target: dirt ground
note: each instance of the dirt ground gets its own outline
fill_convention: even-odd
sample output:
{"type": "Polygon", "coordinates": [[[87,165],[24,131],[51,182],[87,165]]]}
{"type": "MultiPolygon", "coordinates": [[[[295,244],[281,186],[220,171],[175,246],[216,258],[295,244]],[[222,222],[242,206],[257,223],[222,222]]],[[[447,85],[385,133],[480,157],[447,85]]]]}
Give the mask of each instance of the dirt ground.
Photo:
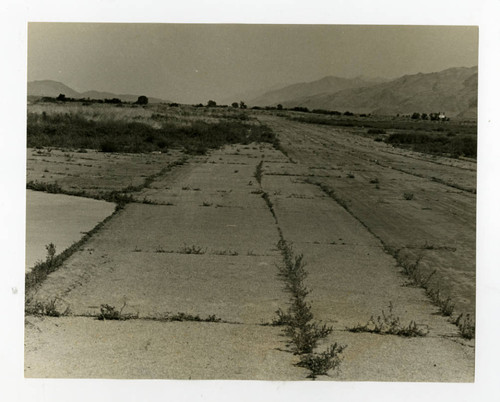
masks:
{"type": "MultiPolygon", "coordinates": [[[[410,286],[381,241],[411,253],[417,251],[424,254],[424,261],[448,279],[450,292],[460,298],[456,306],[473,312],[474,278],[474,167],[469,161],[461,165],[386,148],[366,138],[351,138],[336,130],[298,124],[268,117],[265,122],[277,131],[289,156],[264,145],[232,146],[198,157],[160,177],[137,195],[159,205],[129,203],[43,283],[32,297],[43,303],[55,299],[60,310],[70,309],[68,317],[25,317],[25,377],[307,380],[308,370],[295,366],[299,358],[291,353],[281,327],[269,326],[278,308],[286,309],[288,298],[276,273],[282,257],[277,247],[281,232],[297,253],[303,253],[308,275],[306,282],[315,319],[333,327],[333,332],[320,343],[320,350],[335,342],[347,345],[340,368],[317,380],[366,381],[428,381],[469,382],[474,380],[474,341],[463,340],[448,319],[438,314],[422,289],[410,286]],[[403,324],[413,321],[430,332],[425,337],[409,338],[399,336],[349,332],[346,328],[366,323],[370,317],[389,312],[389,303],[403,324]],[[102,321],[95,319],[104,303],[136,317],[125,321],[102,321]],[[162,322],[157,318],[179,312],[203,318],[215,316],[220,322],[162,322]],[[351,214],[313,182],[320,179],[348,201],[351,214]],[[262,190],[253,174],[262,160],[262,190]],[[265,191],[274,205],[274,218],[260,191],[265,191]],[[403,192],[414,192],[414,200],[404,200],[403,192]],[[437,183],[430,174],[451,184],[437,183]],[[370,180],[377,177],[379,190],[370,180]],[[470,190],[457,190],[454,183],[470,190]],[[410,168],[415,174],[402,172],[410,168]]],[[[153,163],[159,171],[167,161],[153,163]]]]}

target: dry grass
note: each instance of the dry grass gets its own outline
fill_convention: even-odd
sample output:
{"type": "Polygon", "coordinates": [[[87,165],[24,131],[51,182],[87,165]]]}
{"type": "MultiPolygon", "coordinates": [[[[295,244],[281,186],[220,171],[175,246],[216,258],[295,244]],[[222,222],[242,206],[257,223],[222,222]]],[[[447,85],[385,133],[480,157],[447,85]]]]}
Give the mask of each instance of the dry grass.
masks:
{"type": "Polygon", "coordinates": [[[98,103],[87,105],[78,102],[56,103],[43,102],[28,105],[28,113],[33,113],[41,115],[44,113],[48,116],[63,114],[77,115],[89,120],[97,122],[137,122],[147,124],[154,128],[161,128],[164,122],[174,123],[181,126],[187,126],[196,121],[202,121],[206,123],[217,123],[223,120],[242,120],[257,123],[249,115],[241,111],[228,108],[203,108],[184,105],[173,107],[167,105],[155,104],[145,106],[127,105],[119,107],[111,104],[102,104],[98,103]]]}

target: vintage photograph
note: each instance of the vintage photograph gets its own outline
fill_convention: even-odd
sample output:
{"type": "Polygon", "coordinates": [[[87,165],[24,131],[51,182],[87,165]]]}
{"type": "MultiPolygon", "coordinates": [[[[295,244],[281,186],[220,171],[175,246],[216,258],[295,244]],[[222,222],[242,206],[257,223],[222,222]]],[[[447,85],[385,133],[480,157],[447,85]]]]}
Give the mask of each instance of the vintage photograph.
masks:
{"type": "Polygon", "coordinates": [[[476,292],[476,203],[478,124],[478,26],[123,23],[29,22],[27,28],[26,203],[26,244],[24,330],[24,378],[433,382],[470,384],[475,378],[476,292]]]}

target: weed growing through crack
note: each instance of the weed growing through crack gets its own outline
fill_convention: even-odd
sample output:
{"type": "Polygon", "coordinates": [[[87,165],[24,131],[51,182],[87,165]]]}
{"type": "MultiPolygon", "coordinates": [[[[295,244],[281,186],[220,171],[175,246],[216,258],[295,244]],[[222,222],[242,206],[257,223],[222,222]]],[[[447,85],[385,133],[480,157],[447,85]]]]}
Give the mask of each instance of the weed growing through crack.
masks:
{"type": "MultiPolygon", "coordinates": [[[[432,286],[430,283],[431,278],[438,272],[435,270],[429,274],[424,275],[420,269],[419,264],[422,257],[418,257],[415,262],[410,262],[408,259],[401,256],[401,249],[395,249],[387,244],[377,235],[357,216],[351,210],[347,202],[339,197],[333,189],[322,183],[306,179],[305,182],[318,186],[329,196],[345,209],[348,213],[356,219],[373,235],[380,240],[386,252],[394,257],[398,265],[411,280],[410,284],[422,287],[434,305],[438,307],[443,316],[451,317],[454,310],[454,305],[450,297],[444,297],[441,295],[440,286],[432,286]]],[[[422,248],[430,250],[436,249],[437,247],[426,242],[422,248]]],[[[468,317],[471,322],[469,326],[474,327],[473,318],[468,317]]],[[[473,331],[465,330],[466,336],[470,333],[473,337],[473,331]]],[[[413,199],[413,193],[409,193],[408,198],[413,199]]],[[[450,251],[454,251],[452,247],[450,251]]]]}
{"type": "Polygon", "coordinates": [[[276,311],[276,316],[272,321],[270,325],[273,326],[280,326],[289,325],[291,320],[291,316],[280,308],[276,311]]]}
{"type": "Polygon", "coordinates": [[[206,250],[201,247],[194,245],[189,246],[185,244],[179,249],[178,253],[183,254],[205,254],[206,250]]]}
{"type": "Polygon", "coordinates": [[[338,367],[341,360],[340,355],[344,348],[343,346],[333,345],[326,352],[318,354],[314,352],[319,340],[327,337],[333,331],[332,327],[313,321],[311,306],[305,299],[309,292],[304,283],[307,273],[304,268],[303,255],[294,256],[292,247],[282,239],[278,243],[278,249],[282,252],[283,264],[279,268],[278,275],[284,283],[284,289],[290,296],[289,306],[286,312],[280,309],[277,310],[277,318],[273,320],[272,325],[283,325],[285,334],[290,338],[293,353],[302,356],[298,365],[309,369],[311,379],[320,374],[326,374],[328,370],[338,367]]]}
{"type": "Polygon", "coordinates": [[[229,249],[227,250],[216,250],[211,254],[218,255],[223,255],[234,256],[238,256],[239,254],[238,252],[234,250],[229,249]]]}
{"type": "Polygon", "coordinates": [[[221,318],[220,318],[215,315],[210,315],[204,318],[200,317],[198,314],[196,315],[180,312],[173,314],[167,312],[167,313],[155,316],[151,319],[155,321],[168,322],[182,322],[186,321],[197,322],[223,322],[221,318]]]}
{"type": "Polygon", "coordinates": [[[262,195],[262,197],[266,203],[267,206],[274,218],[276,223],[277,223],[277,217],[274,208],[273,204],[267,192],[263,192],[262,195]]]}
{"type": "MultiPolygon", "coordinates": [[[[429,275],[424,275],[420,269],[420,263],[423,257],[419,255],[413,263],[407,259],[406,260],[400,259],[398,261],[402,269],[404,274],[411,280],[407,285],[413,285],[421,287],[425,289],[429,288],[429,283],[432,278],[436,273],[436,270],[432,271],[429,275]]],[[[398,254],[398,252],[395,253],[398,254]]]]}
{"type": "Polygon", "coordinates": [[[119,311],[113,306],[106,304],[102,304],[100,307],[100,313],[97,318],[100,320],[123,320],[134,319],[138,318],[138,314],[134,315],[135,314],[124,314],[123,311],[126,305],[126,301],[119,311]]]}
{"type": "Polygon", "coordinates": [[[47,246],[47,256],[46,261],[37,263],[30,272],[25,275],[25,286],[26,292],[25,297],[28,298],[28,294],[39,284],[45,280],[50,273],[58,269],[63,265],[64,261],[76,251],[80,249],[91,237],[121,210],[121,206],[117,206],[112,214],[96,225],[93,229],[89,231],[78,241],[73,244],[58,255],[55,255],[55,247],[52,243],[47,246]]]}
{"type": "Polygon", "coordinates": [[[440,312],[443,316],[451,317],[453,313],[454,309],[454,304],[449,296],[445,298],[441,296],[441,292],[439,288],[435,289],[426,288],[426,293],[433,302],[439,308],[440,312]]]}
{"type": "Polygon", "coordinates": [[[51,264],[54,262],[54,258],[56,254],[56,248],[54,244],[53,243],[49,243],[46,247],[47,252],[46,263],[51,264]]]}
{"type": "Polygon", "coordinates": [[[462,313],[452,322],[457,326],[462,337],[469,340],[475,337],[475,324],[473,320],[470,315],[470,314],[463,315],[463,313],[462,313]]]}
{"type": "Polygon", "coordinates": [[[254,176],[259,184],[259,185],[261,184],[262,176],[263,168],[262,170],[263,163],[262,159],[256,167],[255,171],[254,176]]]}
{"type": "MultiPolygon", "coordinates": [[[[420,269],[419,265],[422,258],[420,255],[414,262],[411,262],[407,259],[403,259],[400,255],[400,249],[391,253],[395,258],[399,265],[403,269],[403,273],[409,277],[411,281],[409,284],[418,286],[424,289],[427,295],[433,304],[437,306],[441,315],[448,317],[452,317],[455,307],[451,297],[442,295],[439,283],[431,288],[430,282],[431,280],[437,272],[436,270],[425,276],[420,269]]],[[[474,332],[464,328],[464,332],[459,326],[459,330],[461,334],[465,334],[464,338],[471,339],[466,337],[470,335],[474,336],[474,332]]],[[[467,326],[465,327],[474,327],[474,323],[469,315],[467,326]]],[[[437,247],[430,245],[426,242],[423,247],[426,249],[433,249],[437,247]]],[[[458,319],[452,322],[458,326],[458,319]]],[[[459,317],[463,318],[462,313],[459,317]]]]}
{"type": "Polygon", "coordinates": [[[296,366],[307,368],[310,372],[309,378],[315,379],[319,375],[327,375],[329,371],[338,367],[343,359],[340,356],[346,346],[339,345],[336,343],[327,348],[327,350],[323,352],[314,354],[309,354],[302,356],[300,361],[296,366]]]}
{"type": "Polygon", "coordinates": [[[392,301],[389,304],[389,311],[387,315],[382,309],[382,315],[377,317],[377,320],[372,316],[365,325],[359,325],[346,329],[350,332],[365,332],[379,334],[385,334],[402,336],[407,337],[422,337],[428,335],[428,329],[422,329],[422,325],[418,325],[413,319],[407,326],[403,326],[400,321],[400,318],[394,315],[392,301]]]}
{"type": "Polygon", "coordinates": [[[57,304],[58,298],[54,298],[44,303],[39,301],[33,303],[30,299],[26,301],[25,315],[46,316],[55,317],[66,316],[70,314],[70,308],[68,307],[62,312],[58,311],[57,304]]]}
{"type": "Polygon", "coordinates": [[[202,204],[202,206],[207,207],[209,207],[213,205],[213,203],[206,201],[205,200],[202,204]]]}
{"type": "Polygon", "coordinates": [[[404,194],[403,192],[403,198],[406,200],[413,200],[414,198],[414,194],[409,192],[405,192],[404,194]]]}

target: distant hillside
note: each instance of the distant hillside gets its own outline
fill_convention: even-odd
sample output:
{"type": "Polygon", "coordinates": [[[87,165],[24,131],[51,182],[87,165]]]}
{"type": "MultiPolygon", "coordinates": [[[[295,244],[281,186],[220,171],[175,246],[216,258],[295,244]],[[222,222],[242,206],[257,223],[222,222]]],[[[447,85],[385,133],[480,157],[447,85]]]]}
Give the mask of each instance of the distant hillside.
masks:
{"type": "Polygon", "coordinates": [[[311,109],[324,109],[362,113],[389,114],[408,114],[414,112],[444,112],[448,115],[474,119],[477,115],[477,67],[463,68],[452,68],[439,72],[424,74],[407,75],[388,82],[370,86],[346,89],[332,94],[305,96],[283,102],[284,107],[302,106],[311,109]]]}
{"type": "Polygon", "coordinates": [[[44,80],[40,81],[34,81],[28,82],[28,86],[27,91],[28,96],[39,96],[56,97],[60,94],[64,94],[68,97],[73,98],[81,97],[80,93],[72,89],[64,84],[60,82],[49,80],[44,80]]]}
{"type": "Polygon", "coordinates": [[[264,88],[257,88],[244,91],[237,92],[224,97],[220,98],[218,103],[230,105],[234,102],[244,101],[246,104],[250,105],[255,106],[255,104],[251,104],[252,100],[260,96],[265,93],[285,87],[289,83],[284,83],[280,84],[276,84],[270,87],[268,86],[264,88]]]}
{"type": "MultiPolygon", "coordinates": [[[[100,99],[108,99],[117,98],[125,102],[133,102],[137,101],[139,95],[127,94],[116,94],[108,92],[102,92],[93,90],[80,93],[60,82],[49,80],[42,80],[40,81],[32,81],[28,82],[28,96],[39,96],[56,97],[60,94],[64,94],[68,98],[73,98],[77,99],[81,98],[100,99]]],[[[158,98],[148,97],[149,103],[156,103],[169,102],[158,98]]]]}
{"type": "Polygon", "coordinates": [[[253,99],[248,102],[250,106],[274,106],[281,103],[282,104],[294,102],[298,99],[313,96],[332,94],[345,89],[365,87],[378,83],[379,82],[359,77],[351,79],[328,76],[318,80],[304,83],[300,83],[289,85],[280,89],[269,91],[260,96],[253,99]]]}

